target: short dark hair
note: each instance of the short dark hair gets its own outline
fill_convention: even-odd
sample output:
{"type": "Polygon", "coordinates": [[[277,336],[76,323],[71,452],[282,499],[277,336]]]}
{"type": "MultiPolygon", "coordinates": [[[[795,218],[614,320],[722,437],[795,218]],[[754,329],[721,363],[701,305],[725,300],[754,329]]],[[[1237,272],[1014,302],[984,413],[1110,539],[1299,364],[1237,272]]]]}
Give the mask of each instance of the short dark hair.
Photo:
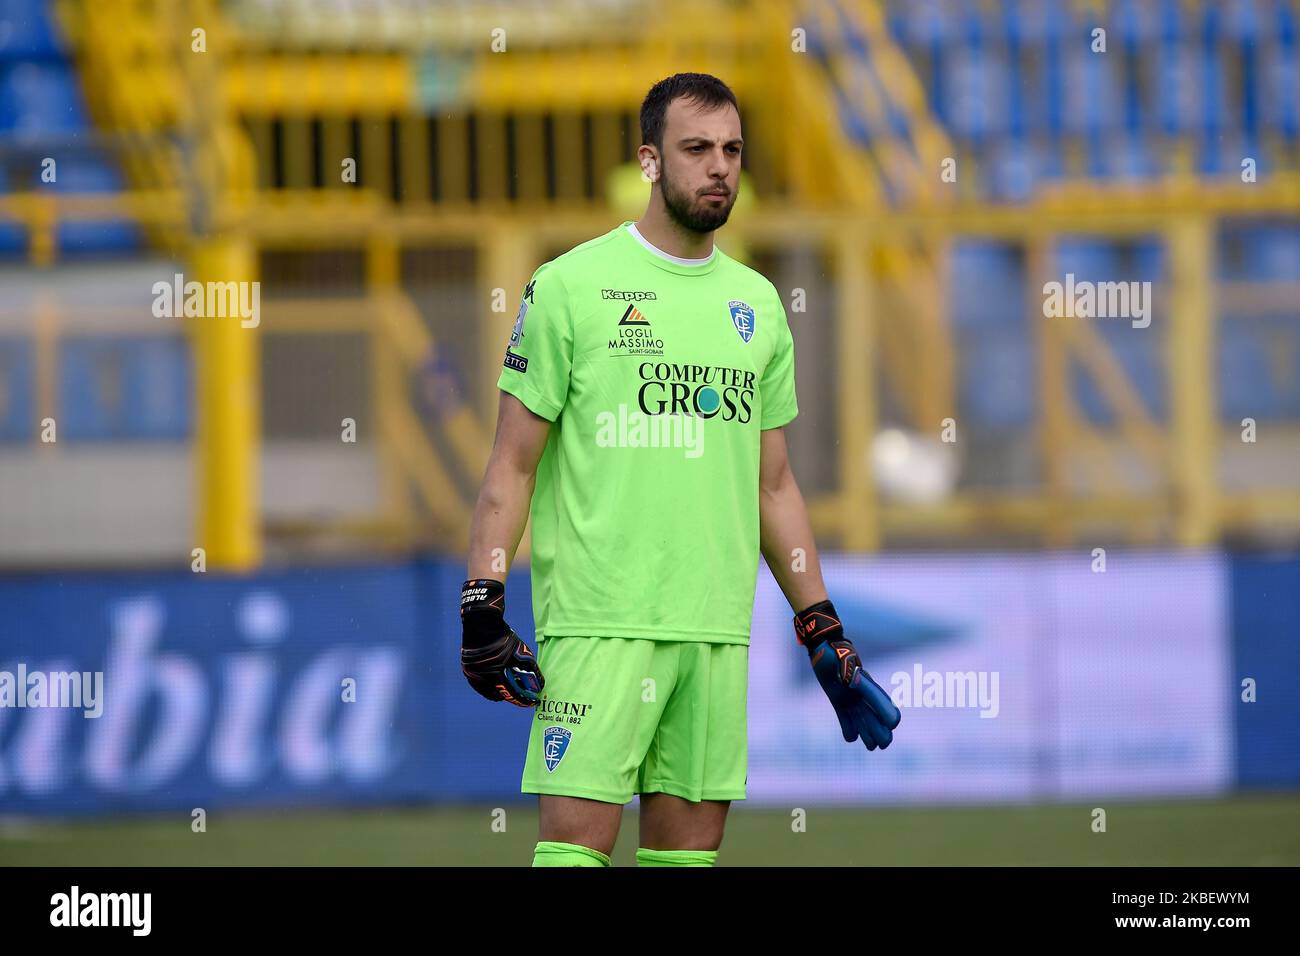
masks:
{"type": "Polygon", "coordinates": [[[734,94],[724,82],[712,75],[700,73],[678,73],[656,83],[648,92],[641,106],[640,117],[642,144],[652,145],[661,150],[668,106],[673,100],[684,97],[694,101],[703,110],[717,109],[729,104],[739,112],[739,108],[734,94]]]}

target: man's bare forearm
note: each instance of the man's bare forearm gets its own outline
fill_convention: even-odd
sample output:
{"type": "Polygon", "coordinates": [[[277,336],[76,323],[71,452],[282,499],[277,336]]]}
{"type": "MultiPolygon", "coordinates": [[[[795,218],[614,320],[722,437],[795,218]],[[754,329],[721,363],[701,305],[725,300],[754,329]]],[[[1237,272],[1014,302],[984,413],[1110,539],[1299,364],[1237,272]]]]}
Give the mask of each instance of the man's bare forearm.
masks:
{"type": "Polygon", "coordinates": [[[828,598],[817,550],[805,504],[792,472],[786,467],[779,479],[772,486],[760,489],[760,539],[762,553],[773,575],[794,611],[800,611],[828,598]]]}
{"type": "Polygon", "coordinates": [[[490,579],[504,581],[526,527],[537,467],[549,435],[551,423],[531,413],[514,395],[502,391],[493,446],[471,523],[468,562],[469,579],[490,579]]]}
{"type": "Polygon", "coordinates": [[[535,477],[490,463],[473,515],[470,531],[468,574],[469,579],[485,578],[504,581],[526,527],[535,477]]]}

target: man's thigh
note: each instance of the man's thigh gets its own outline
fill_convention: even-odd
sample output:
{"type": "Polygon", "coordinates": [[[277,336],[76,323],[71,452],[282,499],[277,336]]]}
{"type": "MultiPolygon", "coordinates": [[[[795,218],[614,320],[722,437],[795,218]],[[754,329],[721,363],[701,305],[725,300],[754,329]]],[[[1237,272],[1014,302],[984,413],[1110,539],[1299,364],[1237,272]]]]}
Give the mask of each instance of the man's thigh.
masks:
{"type": "Polygon", "coordinates": [[[693,802],[668,793],[642,793],[640,803],[640,846],[647,849],[666,850],[717,850],[721,845],[730,801],[708,800],[693,802]]]}

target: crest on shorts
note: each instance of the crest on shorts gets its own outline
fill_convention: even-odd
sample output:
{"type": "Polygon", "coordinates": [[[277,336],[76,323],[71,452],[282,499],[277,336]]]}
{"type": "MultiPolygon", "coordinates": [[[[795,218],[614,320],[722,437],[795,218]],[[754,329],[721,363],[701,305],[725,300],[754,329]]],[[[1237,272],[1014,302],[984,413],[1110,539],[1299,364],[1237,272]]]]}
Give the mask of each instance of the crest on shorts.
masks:
{"type": "Polygon", "coordinates": [[[545,729],[543,735],[543,751],[545,762],[549,771],[553,772],[565,753],[573,732],[559,726],[552,726],[545,729]]]}
{"type": "Polygon", "coordinates": [[[729,300],[729,310],[733,324],[744,343],[748,344],[754,335],[756,317],[753,308],[743,301],[739,300],[729,300]]]}

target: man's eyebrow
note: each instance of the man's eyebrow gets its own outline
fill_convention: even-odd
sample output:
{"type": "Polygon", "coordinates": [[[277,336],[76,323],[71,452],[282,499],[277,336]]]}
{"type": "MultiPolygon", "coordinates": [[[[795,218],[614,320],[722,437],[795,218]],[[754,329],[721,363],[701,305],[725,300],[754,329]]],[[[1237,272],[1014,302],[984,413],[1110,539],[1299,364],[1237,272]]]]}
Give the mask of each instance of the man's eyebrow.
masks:
{"type": "MultiPolygon", "coordinates": [[[[679,145],[683,146],[697,143],[701,143],[707,145],[711,145],[715,141],[711,138],[700,136],[685,137],[679,141],[679,145]]],[[[726,141],[725,145],[743,145],[743,138],[739,137],[735,137],[726,141]]]]}

